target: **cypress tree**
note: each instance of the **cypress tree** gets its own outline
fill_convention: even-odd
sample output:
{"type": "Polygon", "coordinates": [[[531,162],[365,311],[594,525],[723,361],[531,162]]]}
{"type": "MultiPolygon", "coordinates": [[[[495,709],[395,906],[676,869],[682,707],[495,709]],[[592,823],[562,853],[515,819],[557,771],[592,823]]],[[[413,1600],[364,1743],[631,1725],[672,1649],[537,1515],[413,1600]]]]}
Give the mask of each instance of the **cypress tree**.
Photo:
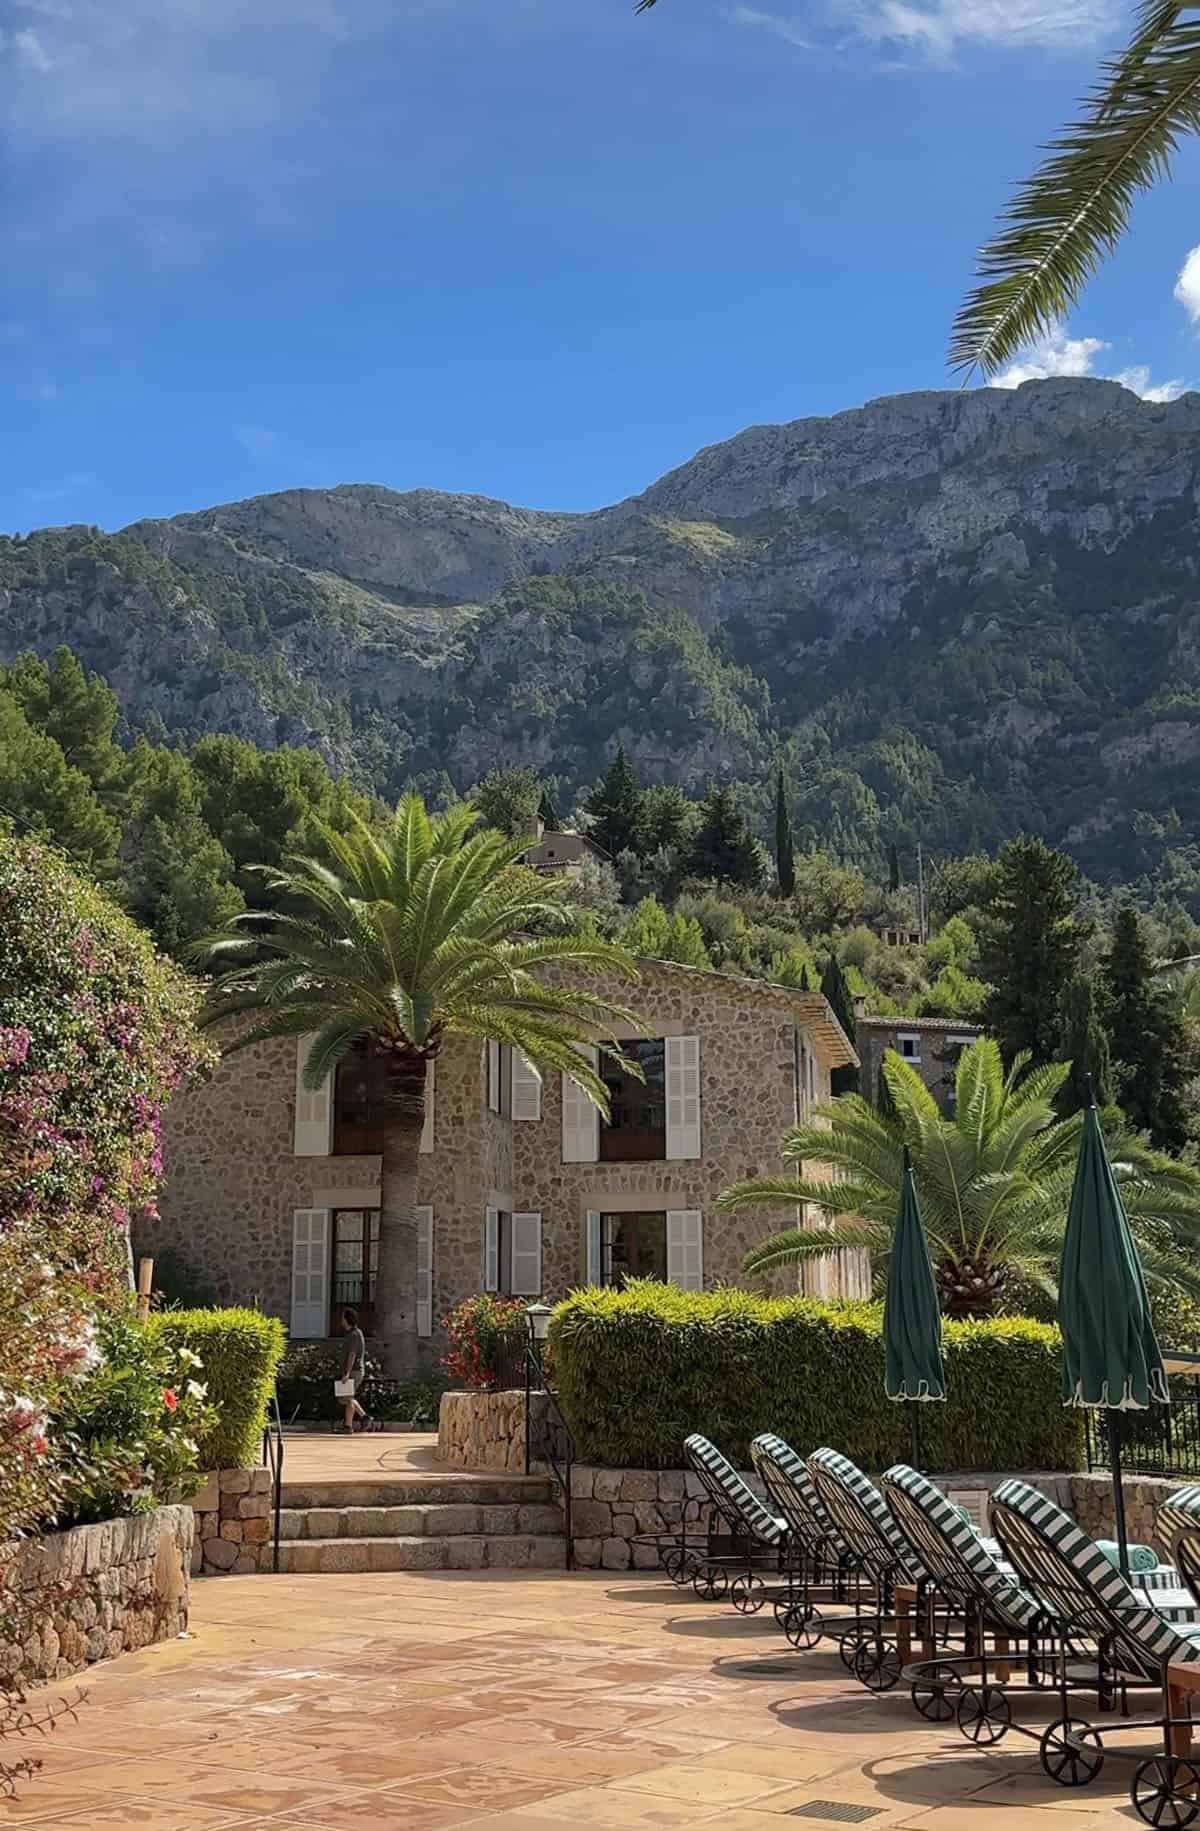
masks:
{"type": "Polygon", "coordinates": [[[893,842],[888,849],[889,893],[894,894],[900,890],[900,868],[898,850],[893,842]]]}
{"type": "Polygon", "coordinates": [[[791,899],[795,888],[794,850],[792,829],[782,764],[777,775],[775,816],[775,858],[780,896],[791,899]]]}
{"type": "Polygon", "coordinates": [[[619,745],[614,760],[585,804],[586,810],[594,819],[590,837],[614,859],[625,850],[635,850],[640,814],[640,792],[635,775],[626,758],[623,745],[619,745]]]}
{"type": "Polygon", "coordinates": [[[1152,962],[1141,921],[1133,908],[1126,907],[1116,913],[1110,950],[1103,964],[1107,1025],[1119,1101],[1131,1125],[1148,1133],[1152,1144],[1166,1151],[1178,1150],[1186,1142],[1187,1122],[1181,1095],[1189,1071],[1185,1030],[1168,992],[1154,981],[1152,962]]]}
{"type": "MultiPolygon", "coordinates": [[[[856,1023],[853,999],[843,971],[835,956],[831,952],[822,975],[820,989],[828,1001],[843,1030],[853,1046],[856,1033],[856,1023]]],[[[831,1092],[835,1095],[858,1091],[860,1086],[860,1072],[853,1064],[833,1069],[831,1079],[831,1092]]]]}
{"type": "Polygon", "coordinates": [[[897,1111],[884,1070],[884,1058],[882,1055],[877,1074],[874,1104],[881,1117],[891,1120],[897,1119],[897,1111]]]}
{"type": "Polygon", "coordinates": [[[1062,1042],[1058,1059],[1071,1062],[1071,1073],[1058,1098],[1058,1109],[1064,1118],[1089,1105],[1089,1086],[1097,1104],[1103,1107],[1113,1099],[1112,1065],[1108,1039],[1098,1010],[1091,975],[1080,974],[1069,983],[1064,996],[1062,1012],[1062,1042]]]}
{"type": "Polygon", "coordinates": [[[560,827],[559,814],[548,789],[542,787],[538,810],[538,815],[542,822],[545,829],[549,831],[558,831],[560,827]]]}
{"type": "Polygon", "coordinates": [[[981,977],[993,987],[983,1011],[984,1026],[997,1038],[1006,1062],[1027,1049],[1037,1066],[1058,1058],[1062,1008],[1067,986],[1079,970],[1081,952],[1088,930],[1078,917],[1078,869],[1069,857],[1025,836],[1004,844],[997,857],[993,903],[983,940],[981,977]]]}

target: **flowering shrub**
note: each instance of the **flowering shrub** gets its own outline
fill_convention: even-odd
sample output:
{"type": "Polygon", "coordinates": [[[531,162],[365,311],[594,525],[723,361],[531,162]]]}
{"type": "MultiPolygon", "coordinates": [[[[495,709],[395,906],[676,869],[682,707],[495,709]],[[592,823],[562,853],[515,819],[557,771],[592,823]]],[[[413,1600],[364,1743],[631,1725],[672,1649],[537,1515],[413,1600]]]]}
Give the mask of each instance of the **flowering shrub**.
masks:
{"type": "Polygon", "coordinates": [[[488,1391],[517,1383],[523,1379],[523,1361],[527,1327],[523,1301],[485,1293],[468,1298],[441,1320],[451,1346],[441,1362],[453,1380],[473,1390],[488,1391]]]}
{"type": "Polygon", "coordinates": [[[158,1112],[171,1091],[214,1058],[193,1029],[199,989],[155,952],[142,932],[54,852],[0,829],[0,1213],[0,1542],[57,1516],[76,1480],[69,1452],[55,1441],[54,1420],[78,1404],[80,1391],[97,1377],[113,1305],[126,1282],[129,1218],[151,1213],[162,1162],[158,1112]]]}

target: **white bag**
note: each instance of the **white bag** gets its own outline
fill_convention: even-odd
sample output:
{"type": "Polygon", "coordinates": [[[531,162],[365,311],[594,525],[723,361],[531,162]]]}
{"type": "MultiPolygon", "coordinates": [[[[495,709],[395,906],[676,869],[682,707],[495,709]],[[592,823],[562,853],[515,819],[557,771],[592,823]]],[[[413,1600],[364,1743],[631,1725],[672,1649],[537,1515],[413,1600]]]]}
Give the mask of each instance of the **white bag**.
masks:
{"type": "Polygon", "coordinates": [[[335,1379],[334,1384],[334,1395],[337,1400],[352,1400],[355,1396],[355,1380],[351,1379],[335,1379]]]}

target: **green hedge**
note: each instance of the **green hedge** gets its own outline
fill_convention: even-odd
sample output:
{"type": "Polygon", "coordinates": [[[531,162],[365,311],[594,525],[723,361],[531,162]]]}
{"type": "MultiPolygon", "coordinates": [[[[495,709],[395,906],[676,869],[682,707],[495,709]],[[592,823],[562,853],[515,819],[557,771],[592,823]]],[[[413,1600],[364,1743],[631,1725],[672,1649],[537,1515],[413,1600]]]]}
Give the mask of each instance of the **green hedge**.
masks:
{"type": "MultiPolygon", "coordinates": [[[[677,1467],[686,1434],[699,1429],[744,1468],[751,1439],[764,1429],[777,1432],[803,1454],[826,1443],[875,1471],[911,1454],[911,1409],[885,1399],[880,1306],[865,1302],[819,1304],[799,1298],[767,1300],[733,1289],[697,1294],[646,1282],[624,1289],[585,1289],[558,1306],[551,1325],[550,1350],[560,1399],[583,1460],[612,1466],[677,1467]]],[[[1081,1417],[1061,1404],[1058,1330],[1026,1318],[1010,1318],[980,1323],[944,1324],[948,1400],[921,1406],[922,1447],[929,1469],[1074,1470],[1082,1461],[1081,1417]]]]}
{"type": "Polygon", "coordinates": [[[216,1410],[216,1421],[200,1443],[198,1467],[203,1471],[252,1465],[258,1461],[266,1410],[285,1343],[284,1325],[277,1319],[246,1308],[169,1310],[150,1317],[150,1328],[176,1348],[186,1348],[199,1356],[203,1368],[196,1377],[207,1386],[209,1400],[216,1410]]]}

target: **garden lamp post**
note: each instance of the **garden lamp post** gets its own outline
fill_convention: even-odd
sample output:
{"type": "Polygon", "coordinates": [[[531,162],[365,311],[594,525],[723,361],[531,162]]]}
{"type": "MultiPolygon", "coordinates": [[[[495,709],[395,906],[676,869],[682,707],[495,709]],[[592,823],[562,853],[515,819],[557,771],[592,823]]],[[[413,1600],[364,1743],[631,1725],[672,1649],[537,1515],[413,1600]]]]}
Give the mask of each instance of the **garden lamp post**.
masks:
{"type": "Polygon", "coordinates": [[[525,1472],[530,1474],[532,1459],[532,1404],[533,1378],[536,1373],[538,1390],[544,1389],[543,1359],[544,1345],[548,1337],[550,1322],[553,1313],[551,1307],[539,1301],[527,1306],[525,1312],[527,1335],[525,1362],[525,1472]]]}

